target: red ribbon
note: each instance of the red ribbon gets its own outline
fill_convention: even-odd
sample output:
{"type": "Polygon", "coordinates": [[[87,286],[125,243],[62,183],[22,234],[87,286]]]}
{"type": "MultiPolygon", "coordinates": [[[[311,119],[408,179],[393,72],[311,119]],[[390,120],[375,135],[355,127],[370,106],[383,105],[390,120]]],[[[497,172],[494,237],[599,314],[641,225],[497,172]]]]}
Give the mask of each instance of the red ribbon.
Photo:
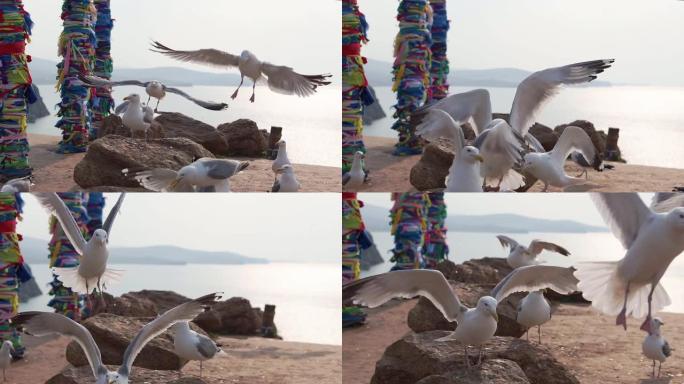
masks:
{"type": "Polygon", "coordinates": [[[15,219],[10,221],[0,222],[0,233],[9,233],[16,232],[16,223],[15,219]]]}
{"type": "Polygon", "coordinates": [[[343,192],[342,195],[343,200],[355,200],[357,197],[357,193],[353,192],[343,192]]]}
{"type": "Polygon", "coordinates": [[[342,52],[343,56],[359,56],[361,53],[361,44],[357,43],[353,43],[355,44],[347,44],[342,46],[342,52]]]}
{"type": "Polygon", "coordinates": [[[0,55],[2,55],[21,54],[25,52],[26,43],[24,42],[16,42],[18,43],[6,44],[0,44],[0,55]]]}

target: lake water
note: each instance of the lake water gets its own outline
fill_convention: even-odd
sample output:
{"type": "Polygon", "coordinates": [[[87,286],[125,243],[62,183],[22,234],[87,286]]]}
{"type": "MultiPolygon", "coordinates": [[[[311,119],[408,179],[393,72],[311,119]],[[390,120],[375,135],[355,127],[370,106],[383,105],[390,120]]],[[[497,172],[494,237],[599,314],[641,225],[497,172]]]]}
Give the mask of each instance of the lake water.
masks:
{"type": "MultiPolygon", "coordinates": [[[[222,101],[229,104],[229,108],[223,111],[208,111],[179,96],[170,94],[161,102],[159,111],[179,112],[213,126],[243,118],[254,120],[261,129],[268,129],[272,126],[283,126],[283,137],[288,143],[288,154],[292,162],[339,167],[341,155],[341,101],[339,87],[322,87],[314,96],[303,98],[278,94],[271,91],[266,87],[257,87],[255,104],[250,103],[251,87],[243,87],[237,99],[229,99],[235,87],[213,86],[197,86],[193,87],[177,87],[195,98],[214,101],[222,101]]],[[[29,133],[59,136],[62,132],[53,126],[58,119],[54,115],[44,118],[29,126],[29,133]]],[[[49,109],[56,112],[53,108],[59,101],[59,96],[52,85],[39,85],[41,95],[49,109]]],[[[115,87],[114,98],[118,102],[131,93],[146,95],[142,87],[115,87]]],[[[150,105],[156,105],[156,101],[152,100],[150,105]]]]}
{"type": "MultiPolygon", "coordinates": [[[[112,265],[112,267],[126,271],[121,281],[106,291],[116,296],[128,292],[146,289],[161,290],[171,290],[188,297],[198,297],[213,292],[224,292],[224,298],[239,296],[249,299],[253,306],[263,308],[265,304],[276,304],[275,321],[281,335],[285,340],[320,344],[341,345],[342,337],[340,325],[341,311],[340,276],[338,263],[314,264],[273,263],[264,265],[191,265],[178,266],[150,265],[112,265]]],[[[44,294],[20,305],[20,311],[52,311],[47,305],[50,299],[46,285],[53,279],[46,264],[36,264],[31,267],[44,294]]]]}
{"type": "MultiPolygon", "coordinates": [[[[544,107],[537,121],[551,127],[581,119],[591,121],[598,128],[606,131],[610,127],[620,128],[620,145],[625,159],[632,164],[680,168],[684,168],[684,151],[681,144],[684,138],[684,88],[635,86],[616,86],[612,87],[597,87],[565,88],[544,107]]],[[[396,102],[390,87],[377,87],[376,92],[388,117],[365,128],[365,134],[371,136],[396,137],[396,132],[390,129],[393,122],[391,106],[396,102]]],[[[492,100],[493,112],[509,113],[516,89],[512,88],[494,88],[484,87],[489,90],[492,100]]],[[[475,87],[451,87],[451,93],[458,93],[470,90],[475,87]]]]}
{"type": "MultiPolygon", "coordinates": [[[[523,244],[527,244],[534,239],[541,239],[559,244],[571,252],[571,256],[567,257],[546,251],[539,258],[551,265],[570,266],[577,262],[584,261],[605,261],[618,260],[623,257],[625,252],[617,239],[610,233],[600,233],[571,234],[563,233],[521,233],[504,234],[523,244]]],[[[506,257],[509,253],[501,247],[494,233],[468,233],[448,232],[447,242],[450,248],[449,259],[458,264],[471,259],[477,259],[485,257],[506,257]]],[[[672,299],[672,304],[664,310],[670,312],[684,313],[684,296],[680,295],[684,288],[684,256],[674,260],[661,282],[672,299]]],[[[378,249],[386,262],[362,273],[364,277],[389,271],[393,264],[388,260],[392,255],[388,252],[393,246],[393,236],[388,232],[372,232],[373,237],[378,249]]]]}

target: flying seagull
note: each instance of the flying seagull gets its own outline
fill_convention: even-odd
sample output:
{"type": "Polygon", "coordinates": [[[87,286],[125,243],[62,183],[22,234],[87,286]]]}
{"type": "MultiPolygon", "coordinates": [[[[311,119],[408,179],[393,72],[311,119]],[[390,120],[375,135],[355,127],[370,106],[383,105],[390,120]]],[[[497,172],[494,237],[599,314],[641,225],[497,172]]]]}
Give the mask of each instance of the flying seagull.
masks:
{"type": "Polygon", "coordinates": [[[342,180],[342,184],[346,189],[351,191],[355,191],[362,187],[365,180],[366,174],[363,168],[363,159],[365,158],[365,154],[361,151],[357,151],[354,155],[353,159],[352,166],[349,172],[343,174],[342,180]]]}
{"type": "Polygon", "coordinates": [[[386,273],[351,282],[343,287],[343,298],[351,300],[355,303],[373,308],[381,305],[394,298],[412,298],[416,296],[423,296],[431,301],[447,320],[457,322],[457,327],[450,335],[436,340],[441,341],[456,340],[463,344],[465,349],[466,367],[470,366],[468,355],[468,345],[481,347],[478,362],[481,362],[483,344],[493,337],[497,329],[498,315],[496,310],[497,301],[494,297],[485,296],[480,298],[475,308],[469,308],[462,304],[441,272],[434,270],[404,270],[386,273]]]}
{"type": "Polygon", "coordinates": [[[527,246],[522,245],[513,239],[503,235],[498,235],[497,238],[503,247],[508,247],[510,251],[507,257],[507,263],[513,268],[519,268],[532,265],[539,265],[541,262],[535,258],[543,251],[546,250],[558,253],[565,256],[569,256],[571,253],[564,248],[556,244],[539,240],[534,240],[527,246]]]}
{"type": "Polygon", "coordinates": [[[541,345],[541,326],[551,319],[551,308],[544,295],[544,290],[549,288],[561,294],[568,294],[578,290],[577,285],[578,280],[573,275],[574,269],[554,266],[532,265],[518,268],[510,273],[492,290],[491,294],[498,302],[502,302],[509,295],[518,292],[529,292],[520,302],[517,309],[516,321],[527,329],[527,335],[529,341],[529,329],[536,326],[538,330],[538,341],[541,345]]]}
{"type": "Polygon", "coordinates": [[[108,87],[110,88],[118,86],[139,86],[145,88],[148,98],[147,103],[148,105],[151,98],[157,99],[157,103],[154,112],[158,112],[158,107],[161,100],[166,97],[167,92],[181,96],[206,109],[215,111],[219,111],[228,108],[227,103],[222,103],[208,102],[197,99],[177,88],[168,87],[159,81],[154,80],[146,82],[136,80],[114,81],[109,80],[95,76],[90,76],[79,75],[79,79],[87,86],[92,87],[108,87]]]}
{"type": "Polygon", "coordinates": [[[37,336],[56,334],[72,338],[81,346],[88,360],[97,384],[128,384],[133,363],[146,344],[175,324],[182,321],[191,321],[200,314],[208,307],[216,303],[220,298],[220,294],[213,293],[175,307],[167,311],[143,327],[125,350],[120,368],[115,372],[109,371],[102,361],[101,353],[95,341],[89,331],[82,325],[60,314],[43,312],[26,312],[20,313],[11,321],[15,325],[21,325],[26,333],[37,336]]]}
{"type": "Polygon", "coordinates": [[[651,322],[651,332],[645,338],[642,344],[642,351],[645,356],[653,361],[652,370],[652,377],[656,378],[655,367],[656,359],[659,363],[657,377],[660,377],[662,363],[670,356],[672,351],[669,344],[661,334],[660,328],[664,324],[660,318],[654,318],[651,322]]]}
{"type": "Polygon", "coordinates": [[[671,303],[670,297],[659,282],[671,263],[684,249],[684,208],[678,207],[664,213],[653,212],[636,193],[595,193],[591,196],[603,219],[626,250],[625,256],[619,261],[578,263],[575,275],[579,280],[579,287],[585,299],[589,300],[595,308],[608,315],[617,315],[616,325],[621,325],[626,329],[626,316],[631,315],[637,318],[647,317],[640,328],[650,332],[652,315],[671,303]]]}
{"type": "Polygon", "coordinates": [[[196,332],[191,329],[188,321],[180,321],[173,325],[169,329],[173,336],[175,354],[185,360],[196,361],[200,361],[200,379],[202,376],[203,362],[212,358],[226,355],[224,351],[210,338],[196,332]]]}
{"type": "Polygon", "coordinates": [[[157,52],[181,61],[190,62],[226,68],[239,68],[241,75],[241,84],[231,97],[235,100],[246,76],[253,81],[253,93],[250,99],[251,103],[255,101],[255,88],[257,83],[265,81],[272,91],[288,95],[296,95],[300,97],[307,97],[313,95],[319,86],[323,86],[331,84],[327,79],[332,76],[328,74],[316,75],[303,75],[296,72],[291,68],[286,66],[280,66],[261,61],[252,53],[246,50],[238,56],[215,49],[203,49],[192,51],[180,51],[174,50],[158,42],[154,42],[152,51],[157,52]]]}
{"type": "Polygon", "coordinates": [[[114,221],[120,210],[126,193],[121,193],[116,203],[107,217],[101,229],[96,229],[90,239],[86,241],[78,225],[63,200],[55,193],[35,193],[34,195],[39,201],[51,214],[55,215],[61,227],[77,253],[81,256],[79,266],[70,268],[53,268],[53,273],[57,276],[64,286],[77,293],[90,295],[95,287],[101,293],[112,282],[116,281],[121,277],[122,271],[106,268],[109,255],[108,243],[114,221]]]}

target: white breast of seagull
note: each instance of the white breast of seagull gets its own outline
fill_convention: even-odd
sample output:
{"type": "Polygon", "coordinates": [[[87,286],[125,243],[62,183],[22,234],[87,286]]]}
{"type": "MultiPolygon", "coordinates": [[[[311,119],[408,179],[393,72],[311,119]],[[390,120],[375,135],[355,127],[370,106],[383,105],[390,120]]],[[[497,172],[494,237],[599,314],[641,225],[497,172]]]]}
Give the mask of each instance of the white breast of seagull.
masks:
{"type": "Polygon", "coordinates": [[[467,310],[463,317],[463,321],[458,323],[457,327],[450,338],[457,340],[464,344],[476,346],[482,345],[493,337],[497,328],[497,322],[492,316],[477,308],[472,308],[467,310]]]}
{"type": "Polygon", "coordinates": [[[665,340],[661,335],[651,334],[646,336],[642,345],[642,350],[645,356],[651,360],[655,360],[663,362],[667,359],[663,352],[663,347],[665,343],[665,340]]]}
{"type": "Polygon", "coordinates": [[[280,176],[279,182],[280,184],[280,192],[298,192],[300,186],[298,180],[293,172],[286,172],[280,176]]]}
{"type": "Polygon", "coordinates": [[[507,258],[508,264],[513,268],[519,268],[521,267],[535,264],[528,254],[527,250],[524,246],[518,245],[510,252],[507,258]]]}
{"type": "Polygon", "coordinates": [[[517,317],[517,322],[522,325],[528,328],[546,323],[550,318],[551,313],[549,304],[541,292],[531,292],[521,300],[520,307],[517,317]]]}
{"type": "Polygon", "coordinates": [[[146,88],[146,93],[150,96],[159,99],[163,99],[166,95],[163,85],[159,82],[149,82],[146,88]]]}
{"type": "Polygon", "coordinates": [[[139,103],[137,104],[131,104],[126,111],[122,117],[123,123],[127,127],[132,131],[145,131],[149,128],[149,124],[144,122],[144,115],[142,107],[139,103]]]}
{"type": "Polygon", "coordinates": [[[106,244],[99,244],[96,239],[91,239],[86,246],[86,251],[81,260],[78,269],[79,275],[80,275],[86,278],[93,278],[102,276],[106,270],[109,253],[106,244]]]}
{"type": "Polygon", "coordinates": [[[352,164],[352,168],[350,169],[349,174],[350,178],[346,185],[347,188],[353,189],[357,189],[362,187],[365,179],[365,173],[363,169],[360,157],[355,156],[354,160],[352,164]]]}
{"type": "Polygon", "coordinates": [[[279,145],[277,156],[272,165],[272,169],[274,173],[275,172],[279,169],[283,167],[284,165],[291,164],[287,154],[287,148],[285,143],[283,143],[279,145]]]}
{"type": "Polygon", "coordinates": [[[242,75],[248,77],[254,81],[258,80],[262,75],[261,68],[262,64],[255,55],[248,51],[243,51],[239,63],[239,69],[242,75]]]}
{"type": "Polygon", "coordinates": [[[562,166],[556,163],[548,153],[530,153],[524,156],[526,161],[534,159],[535,165],[527,170],[538,179],[551,185],[559,187],[566,187],[571,183],[562,166]]]}
{"type": "Polygon", "coordinates": [[[12,359],[10,346],[6,343],[8,342],[3,342],[2,347],[0,347],[0,368],[5,369],[9,367],[11,363],[12,359]]]}
{"type": "Polygon", "coordinates": [[[199,352],[197,346],[199,342],[199,337],[197,333],[189,329],[185,331],[182,327],[183,331],[176,331],[174,335],[174,350],[177,355],[185,359],[192,360],[209,360],[205,357],[199,352]]]}
{"type": "Polygon", "coordinates": [[[480,172],[480,162],[469,162],[461,159],[459,155],[465,155],[461,150],[461,154],[457,154],[449,170],[449,173],[446,185],[446,192],[482,192],[482,178],[480,172]]]}

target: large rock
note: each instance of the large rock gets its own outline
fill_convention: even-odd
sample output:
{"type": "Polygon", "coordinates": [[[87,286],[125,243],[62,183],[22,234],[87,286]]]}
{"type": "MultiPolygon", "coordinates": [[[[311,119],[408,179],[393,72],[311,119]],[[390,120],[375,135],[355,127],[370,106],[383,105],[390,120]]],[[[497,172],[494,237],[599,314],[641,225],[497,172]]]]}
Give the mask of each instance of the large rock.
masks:
{"type": "Polygon", "coordinates": [[[363,107],[363,121],[364,125],[369,125],[376,121],[386,117],[386,114],[379,100],[376,96],[376,91],[370,86],[367,88],[374,100],[373,104],[363,107]]]}
{"type": "Polygon", "coordinates": [[[36,102],[28,106],[28,114],[27,119],[28,123],[35,123],[38,119],[49,116],[51,114],[46,105],[40,93],[39,87],[34,84],[32,86],[33,90],[37,97],[36,102]]]}
{"type": "Polygon", "coordinates": [[[504,258],[496,258],[484,257],[486,258],[468,260],[461,264],[456,264],[448,260],[439,264],[436,269],[440,270],[449,280],[466,283],[483,284],[488,284],[495,285],[505,277],[513,270],[504,258]]]}
{"type": "Polygon", "coordinates": [[[120,297],[116,297],[104,292],[101,299],[94,300],[93,314],[107,313],[127,317],[154,317],[158,314],[157,305],[150,300],[134,296],[129,294],[125,294],[120,297]]]}
{"type": "MultiPolygon", "coordinates": [[[[569,370],[554,358],[552,353],[545,347],[506,337],[495,337],[484,345],[486,376],[479,376],[479,382],[477,373],[463,373],[466,369],[463,345],[455,341],[437,342],[436,339],[447,336],[449,331],[433,331],[421,333],[410,333],[387,348],[382,357],[376,364],[375,372],[371,381],[372,384],[403,384],[426,383],[419,381],[424,379],[429,383],[497,383],[508,378],[512,383],[520,382],[525,377],[531,384],[578,384],[579,382],[569,370]],[[517,372],[515,376],[505,377],[504,367],[508,367],[513,372],[517,372]],[[469,375],[462,379],[471,381],[460,381],[454,375],[469,375]],[[521,377],[515,368],[516,364],[525,375],[521,377]],[[444,378],[427,378],[431,376],[444,376],[444,378]]],[[[471,363],[476,361],[476,350],[471,349],[471,363]]]]}
{"type": "MultiPolygon", "coordinates": [[[[154,318],[132,318],[109,314],[99,314],[84,321],[82,325],[90,331],[100,350],[104,364],[121,366],[123,353],[129,344],[143,326],[154,318]]],[[[158,370],[179,370],[185,363],[173,351],[173,340],[166,332],[150,341],[140,353],[134,362],[134,366],[158,370]]],[[[81,347],[74,341],[67,346],[66,357],[68,362],[77,367],[89,364],[81,347]]]]}
{"type": "Polygon", "coordinates": [[[261,319],[258,313],[252,307],[248,300],[240,297],[234,297],[214,305],[211,310],[200,315],[193,321],[200,327],[208,332],[227,335],[256,335],[261,327],[261,319]]]}
{"type": "Polygon", "coordinates": [[[225,156],[229,155],[229,145],[224,135],[212,126],[179,113],[171,112],[162,112],[155,120],[163,129],[164,134],[166,138],[187,138],[201,145],[214,154],[218,156],[225,156]]]}
{"type": "Polygon", "coordinates": [[[418,162],[411,168],[410,175],[410,182],[417,190],[422,191],[437,189],[445,189],[445,180],[455,155],[454,148],[454,143],[450,140],[445,138],[441,138],[437,140],[427,144],[424,148],[423,154],[418,162]]]}
{"type": "Polygon", "coordinates": [[[268,132],[260,130],[255,122],[247,119],[240,119],[230,123],[221,124],[217,129],[225,138],[230,149],[229,155],[233,156],[240,156],[259,157],[264,156],[268,146],[268,132]]]}
{"type": "Polygon", "coordinates": [[[596,130],[594,126],[591,122],[584,120],[577,120],[567,124],[560,125],[555,128],[556,133],[559,137],[567,126],[576,126],[584,130],[588,135],[591,139],[594,146],[599,154],[604,154],[606,147],[606,137],[605,133],[596,130]]]}
{"type": "MultiPolygon", "coordinates": [[[[226,382],[222,379],[218,378],[206,378],[186,377],[178,378],[178,373],[174,371],[164,371],[152,370],[136,367],[132,371],[132,375],[130,379],[130,383],[161,384],[216,384],[226,382]]],[[[92,371],[89,366],[76,367],[68,366],[60,373],[48,380],[45,384],[93,384],[93,376],[92,371]]],[[[115,366],[109,366],[108,368],[115,371],[119,368],[115,366]]]]}
{"type": "Polygon", "coordinates": [[[191,301],[191,299],[172,291],[146,290],[141,290],[143,291],[131,292],[124,295],[140,300],[148,301],[154,303],[156,306],[156,311],[160,314],[172,308],[184,303],[191,301]]]}
{"type": "Polygon", "coordinates": [[[535,123],[530,129],[529,131],[542,145],[547,152],[553,149],[557,142],[559,137],[554,131],[554,130],[549,127],[539,123],[535,123]]]}
{"type": "Polygon", "coordinates": [[[495,359],[484,361],[481,366],[475,369],[465,370],[457,370],[439,375],[432,375],[419,380],[416,384],[479,384],[483,383],[490,384],[529,384],[530,382],[525,375],[524,371],[514,362],[509,360],[495,359]]]}
{"type": "Polygon", "coordinates": [[[114,135],[108,135],[91,143],[85,156],[76,166],[74,170],[74,180],[81,188],[91,188],[107,186],[136,188],[140,187],[137,181],[124,177],[121,171],[126,168],[134,169],[141,168],[166,168],[177,170],[200,157],[213,157],[212,153],[200,145],[186,138],[180,138],[160,139],[147,141],[114,135]]]}

